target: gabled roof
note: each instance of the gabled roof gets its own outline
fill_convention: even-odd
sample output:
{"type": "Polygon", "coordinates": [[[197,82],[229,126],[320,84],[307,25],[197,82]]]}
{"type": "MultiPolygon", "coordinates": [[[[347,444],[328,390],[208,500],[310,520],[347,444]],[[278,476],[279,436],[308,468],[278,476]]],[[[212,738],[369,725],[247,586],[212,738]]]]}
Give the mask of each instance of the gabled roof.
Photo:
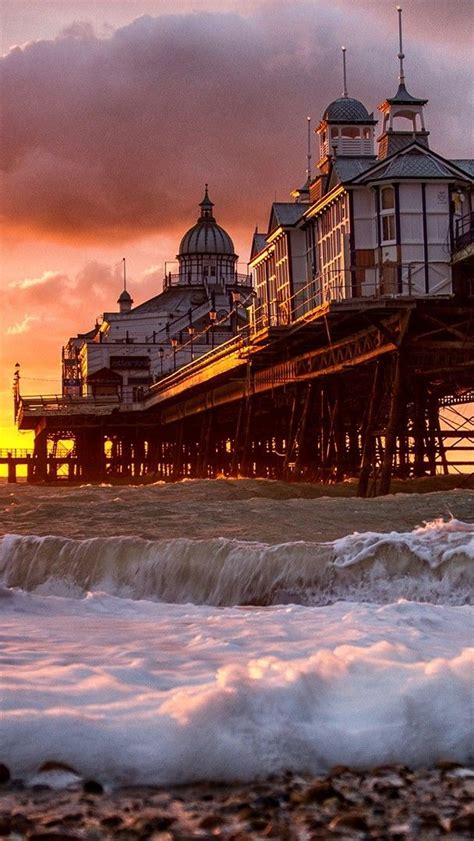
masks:
{"type": "Polygon", "coordinates": [[[269,221],[268,232],[270,233],[276,228],[281,226],[283,227],[292,226],[296,224],[304,213],[305,207],[300,204],[294,203],[273,203],[269,221]]]}
{"type": "Polygon", "coordinates": [[[113,385],[122,383],[122,376],[108,367],[102,367],[102,368],[86,376],[86,383],[92,383],[96,382],[105,385],[113,385]]]}
{"type": "Polygon", "coordinates": [[[375,156],[353,157],[345,157],[339,156],[334,160],[332,168],[330,183],[334,185],[337,183],[344,183],[350,181],[355,177],[373,166],[377,159],[375,156]]]}
{"type": "Polygon", "coordinates": [[[266,246],[266,235],[256,232],[254,234],[252,242],[250,259],[252,259],[263,250],[266,246]]]}
{"type": "Polygon", "coordinates": [[[474,159],[455,159],[450,161],[450,163],[456,166],[460,169],[467,173],[470,177],[474,177],[474,159]]]}
{"type": "Polygon", "coordinates": [[[390,156],[380,161],[376,161],[371,168],[353,178],[351,183],[366,183],[377,180],[411,179],[415,178],[424,179],[451,179],[455,178],[465,180],[469,178],[467,171],[424,146],[415,139],[412,143],[402,149],[395,152],[390,156]]]}

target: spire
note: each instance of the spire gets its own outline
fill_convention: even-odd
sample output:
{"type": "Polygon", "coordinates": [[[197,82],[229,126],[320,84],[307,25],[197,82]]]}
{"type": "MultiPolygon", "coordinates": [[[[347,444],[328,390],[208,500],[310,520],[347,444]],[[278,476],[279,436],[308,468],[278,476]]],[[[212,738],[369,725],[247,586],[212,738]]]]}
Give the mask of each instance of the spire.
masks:
{"type": "Polygon", "coordinates": [[[127,283],[126,278],[126,258],[124,257],[122,258],[123,268],[123,289],[117,301],[119,305],[119,309],[120,313],[129,312],[133,304],[133,300],[128,292],[126,287],[127,283]]]}
{"type": "Polygon", "coordinates": [[[311,179],[311,157],[312,159],[311,150],[311,118],[309,115],[307,118],[307,182],[309,186],[311,179]]]}
{"type": "Polygon", "coordinates": [[[402,7],[397,6],[398,17],[399,33],[399,49],[398,58],[400,63],[399,78],[399,84],[404,87],[405,84],[405,78],[404,73],[403,60],[405,56],[403,52],[402,33],[402,7]]]}
{"type": "Polygon", "coordinates": [[[201,213],[201,219],[208,219],[213,220],[213,216],[212,209],[214,207],[214,203],[210,199],[208,193],[208,185],[206,182],[205,187],[205,194],[203,199],[200,203],[201,213]]]}
{"type": "Polygon", "coordinates": [[[348,97],[347,86],[346,63],[346,47],[342,45],[343,69],[343,91],[342,95],[345,99],[346,98],[348,97]]]}
{"type": "Polygon", "coordinates": [[[412,96],[407,90],[405,85],[403,41],[402,22],[402,8],[397,5],[399,38],[399,49],[398,56],[399,64],[398,89],[394,97],[388,98],[378,106],[383,115],[383,124],[382,133],[378,139],[379,143],[378,158],[384,158],[393,153],[399,151],[415,139],[421,144],[428,147],[428,133],[425,128],[423,109],[428,100],[412,96]],[[406,121],[407,127],[401,129],[393,123],[396,119],[406,121]]]}

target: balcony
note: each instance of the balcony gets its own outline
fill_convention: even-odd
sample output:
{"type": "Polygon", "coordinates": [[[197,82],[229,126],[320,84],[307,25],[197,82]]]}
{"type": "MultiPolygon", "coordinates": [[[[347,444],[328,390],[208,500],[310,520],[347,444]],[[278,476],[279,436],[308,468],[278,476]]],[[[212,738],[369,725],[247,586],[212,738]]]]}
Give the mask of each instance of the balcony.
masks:
{"type": "Polygon", "coordinates": [[[474,227],[474,212],[472,211],[460,218],[455,220],[455,226],[453,248],[453,262],[458,262],[467,258],[473,255],[474,227]]]}
{"type": "Polygon", "coordinates": [[[172,287],[181,286],[193,286],[209,288],[217,286],[223,289],[230,286],[239,286],[250,287],[252,283],[251,275],[240,273],[232,273],[212,276],[210,275],[199,275],[196,273],[192,273],[191,278],[187,279],[186,275],[177,273],[175,274],[169,273],[164,277],[163,284],[163,291],[172,287]]]}

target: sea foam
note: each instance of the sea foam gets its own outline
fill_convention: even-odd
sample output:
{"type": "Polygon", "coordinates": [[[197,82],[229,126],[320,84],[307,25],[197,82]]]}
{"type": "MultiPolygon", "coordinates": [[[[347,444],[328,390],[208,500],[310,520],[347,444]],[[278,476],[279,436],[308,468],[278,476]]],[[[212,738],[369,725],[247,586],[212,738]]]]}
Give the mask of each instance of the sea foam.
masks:
{"type": "Polygon", "coordinates": [[[87,592],[97,590],[127,598],[222,606],[251,604],[264,605],[287,603],[328,604],[341,599],[375,602],[388,602],[402,597],[415,600],[461,604],[469,601],[473,583],[474,525],[452,519],[435,521],[405,533],[356,533],[332,542],[296,541],[274,545],[226,538],[150,540],[133,537],[114,537],[77,540],[55,536],[7,535],[0,540],[0,582],[7,586],[49,594],[83,597],[87,592]]]}
{"type": "Polygon", "coordinates": [[[339,603],[326,607],[213,608],[131,601],[97,593],[81,600],[14,592],[3,603],[3,624],[6,640],[2,653],[3,707],[0,724],[3,760],[17,777],[34,782],[42,762],[65,762],[82,777],[95,777],[108,784],[168,784],[207,780],[251,779],[286,770],[316,774],[339,762],[361,768],[386,763],[426,766],[441,758],[466,763],[474,756],[469,711],[473,654],[467,647],[466,630],[472,618],[472,608],[416,604],[404,601],[384,606],[339,603]]]}

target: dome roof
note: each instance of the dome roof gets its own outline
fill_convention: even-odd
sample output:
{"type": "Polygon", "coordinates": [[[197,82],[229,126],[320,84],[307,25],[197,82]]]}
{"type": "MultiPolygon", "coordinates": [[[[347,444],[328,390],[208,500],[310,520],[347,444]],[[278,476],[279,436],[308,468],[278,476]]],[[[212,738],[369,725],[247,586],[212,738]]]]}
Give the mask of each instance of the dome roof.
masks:
{"type": "Polygon", "coordinates": [[[323,120],[333,122],[362,122],[367,123],[371,118],[365,106],[358,100],[348,97],[340,97],[329,104],[324,113],[323,120]]]}
{"type": "Polygon", "coordinates": [[[211,254],[235,256],[234,245],[231,238],[224,229],[217,224],[212,212],[213,204],[208,195],[208,189],[206,183],[205,196],[200,204],[201,210],[201,215],[194,226],[189,229],[182,239],[179,248],[179,256],[195,254],[211,254]]]}

